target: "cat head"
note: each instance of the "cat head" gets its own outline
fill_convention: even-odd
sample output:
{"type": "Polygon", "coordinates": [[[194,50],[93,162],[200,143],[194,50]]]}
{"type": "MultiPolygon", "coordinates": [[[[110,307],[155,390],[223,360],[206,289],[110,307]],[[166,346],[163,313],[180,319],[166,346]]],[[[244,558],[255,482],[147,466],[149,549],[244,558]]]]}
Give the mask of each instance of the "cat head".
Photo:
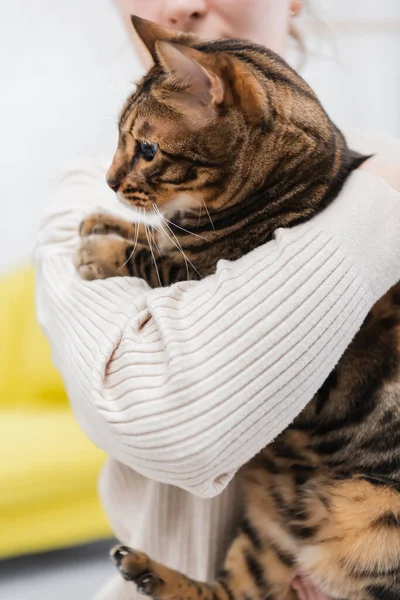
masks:
{"type": "Polygon", "coordinates": [[[310,131],[317,130],[319,136],[329,135],[329,121],[313,93],[299,76],[278,56],[262,47],[240,40],[203,41],[190,34],[178,33],[137,17],[131,17],[134,30],[151,57],[153,66],[138,84],[135,92],[127,101],[120,115],[118,147],[107,175],[108,184],[125,204],[151,212],[158,210],[165,214],[183,210],[198,210],[202,207],[216,211],[265,184],[266,176],[273,171],[276,176],[280,163],[299,152],[303,154],[314,141],[310,131]]]}

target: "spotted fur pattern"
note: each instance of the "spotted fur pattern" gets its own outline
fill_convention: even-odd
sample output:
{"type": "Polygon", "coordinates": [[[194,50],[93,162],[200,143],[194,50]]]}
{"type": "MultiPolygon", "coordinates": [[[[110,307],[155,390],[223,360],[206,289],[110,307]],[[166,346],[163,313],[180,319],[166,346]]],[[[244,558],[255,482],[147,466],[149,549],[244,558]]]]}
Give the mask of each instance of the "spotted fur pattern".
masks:
{"type": "MultiPolygon", "coordinates": [[[[311,218],[336,196],[348,175],[365,159],[350,151],[307,84],[275,54],[251,43],[235,40],[204,42],[135,18],[134,25],[155,63],[126,104],[120,118],[120,142],[107,179],[126,204],[162,214],[159,226],[149,229],[105,215],[92,215],[81,224],[82,243],[77,260],[81,275],[89,279],[119,275],[143,276],[153,287],[212,273],[219,258],[235,259],[269,240],[277,227],[289,227],[311,218]]],[[[314,398],[288,429],[239,471],[245,496],[245,517],[227,555],[223,572],[213,584],[195,581],[130,548],[119,546],[111,553],[123,577],[136,583],[140,591],[158,600],[294,600],[297,596],[290,584],[297,573],[306,574],[322,591],[339,600],[392,600],[400,598],[400,381],[399,377],[400,287],[395,287],[374,307],[349,348],[314,398]]]]}

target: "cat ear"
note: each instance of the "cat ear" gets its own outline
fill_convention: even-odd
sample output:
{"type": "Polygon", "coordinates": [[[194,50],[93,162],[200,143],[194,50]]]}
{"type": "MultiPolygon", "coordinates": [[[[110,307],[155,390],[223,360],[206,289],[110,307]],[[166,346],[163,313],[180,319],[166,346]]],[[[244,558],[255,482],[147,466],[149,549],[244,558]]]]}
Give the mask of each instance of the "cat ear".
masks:
{"type": "Polygon", "coordinates": [[[246,64],[236,61],[233,68],[232,77],[237,97],[240,99],[241,110],[251,124],[257,125],[265,121],[266,117],[270,112],[268,98],[260,82],[246,64]]]}
{"type": "Polygon", "coordinates": [[[155,45],[158,58],[158,62],[162,65],[165,70],[178,78],[183,83],[188,86],[192,97],[196,97],[199,102],[204,103],[210,103],[210,98],[213,105],[221,105],[224,101],[226,89],[223,79],[218,73],[218,68],[214,57],[192,48],[180,44],[176,44],[165,41],[157,41],[155,45]]]}
{"type": "Polygon", "coordinates": [[[146,20],[132,14],[131,19],[134,32],[150,54],[153,62],[157,62],[156,44],[157,40],[177,40],[181,37],[179,33],[171,29],[165,28],[151,21],[146,20]]]}

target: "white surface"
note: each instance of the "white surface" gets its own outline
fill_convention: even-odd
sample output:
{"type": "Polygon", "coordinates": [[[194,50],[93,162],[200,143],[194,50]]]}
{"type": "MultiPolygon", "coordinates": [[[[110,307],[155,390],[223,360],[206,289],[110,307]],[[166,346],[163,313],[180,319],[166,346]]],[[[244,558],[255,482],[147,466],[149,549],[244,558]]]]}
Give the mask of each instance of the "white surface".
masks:
{"type": "MultiPolygon", "coordinates": [[[[78,157],[112,153],[116,139],[116,122],[118,111],[139,70],[121,23],[111,0],[70,0],[61,4],[50,0],[15,0],[4,5],[0,22],[0,131],[0,179],[2,183],[0,233],[0,269],[28,256],[34,243],[35,234],[43,208],[53,193],[61,166],[65,161],[78,157]]],[[[399,1],[395,0],[312,0],[316,11],[328,23],[333,19],[334,30],[338,29],[334,41],[310,40],[320,58],[311,58],[304,74],[317,91],[332,117],[341,125],[379,130],[400,135],[400,71],[398,67],[400,55],[399,1]],[[341,58],[341,64],[331,55],[336,53],[341,58]]]]}

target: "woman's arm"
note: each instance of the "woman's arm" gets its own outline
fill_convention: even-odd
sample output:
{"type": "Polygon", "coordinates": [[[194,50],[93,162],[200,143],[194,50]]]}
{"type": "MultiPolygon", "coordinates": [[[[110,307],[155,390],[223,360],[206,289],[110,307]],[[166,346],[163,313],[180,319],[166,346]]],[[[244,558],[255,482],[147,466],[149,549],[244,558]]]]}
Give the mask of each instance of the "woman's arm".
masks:
{"type": "Polygon", "coordinates": [[[369,173],[355,172],[338,199],[310,222],[288,230],[278,230],[274,240],[233,263],[220,260],[216,274],[198,282],[186,282],[151,291],[140,279],[120,278],[90,282],[80,280],[73,267],[73,255],[78,242],[77,230],[80,220],[98,205],[113,212],[120,210],[103,182],[105,166],[88,164],[71,170],[62,182],[56,203],[43,223],[36,252],[38,318],[51,342],[54,362],[62,374],[77,419],[88,436],[107,453],[146,476],[187,489],[203,497],[211,497],[223,489],[239,467],[279,434],[310,400],[336,364],[376,300],[400,278],[400,196],[382,180],[369,173]]]}

